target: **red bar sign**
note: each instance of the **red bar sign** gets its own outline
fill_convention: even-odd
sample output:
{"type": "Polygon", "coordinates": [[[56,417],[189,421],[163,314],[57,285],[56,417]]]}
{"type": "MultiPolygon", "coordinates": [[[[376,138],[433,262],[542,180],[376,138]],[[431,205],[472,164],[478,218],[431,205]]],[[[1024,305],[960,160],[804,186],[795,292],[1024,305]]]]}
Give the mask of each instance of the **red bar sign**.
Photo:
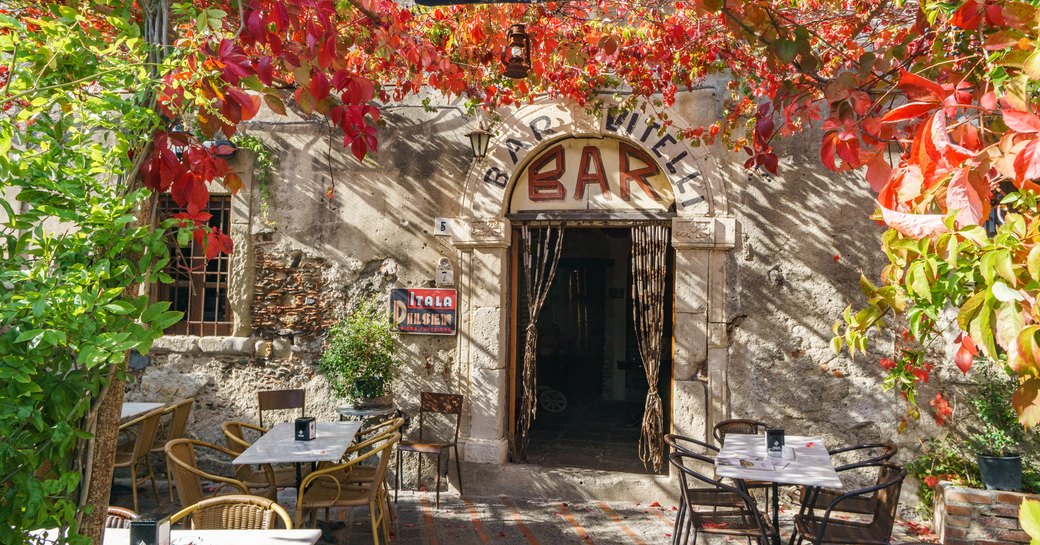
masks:
{"type": "Polygon", "coordinates": [[[443,335],[453,335],[456,331],[457,309],[457,297],[455,289],[416,288],[395,288],[391,290],[390,301],[394,329],[403,333],[443,335]]]}

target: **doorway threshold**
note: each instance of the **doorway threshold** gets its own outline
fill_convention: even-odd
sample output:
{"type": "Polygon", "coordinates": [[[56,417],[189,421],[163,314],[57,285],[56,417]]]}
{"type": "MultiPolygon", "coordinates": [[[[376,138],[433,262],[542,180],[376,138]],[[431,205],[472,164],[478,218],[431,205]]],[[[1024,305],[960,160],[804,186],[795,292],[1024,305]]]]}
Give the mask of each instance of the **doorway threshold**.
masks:
{"type": "Polygon", "coordinates": [[[492,497],[502,495],[533,499],[569,501],[629,501],[646,505],[655,501],[672,506],[678,499],[678,484],[666,475],[654,475],[642,473],[629,473],[581,468],[512,463],[503,465],[476,463],[463,463],[463,478],[467,495],[492,497]]]}

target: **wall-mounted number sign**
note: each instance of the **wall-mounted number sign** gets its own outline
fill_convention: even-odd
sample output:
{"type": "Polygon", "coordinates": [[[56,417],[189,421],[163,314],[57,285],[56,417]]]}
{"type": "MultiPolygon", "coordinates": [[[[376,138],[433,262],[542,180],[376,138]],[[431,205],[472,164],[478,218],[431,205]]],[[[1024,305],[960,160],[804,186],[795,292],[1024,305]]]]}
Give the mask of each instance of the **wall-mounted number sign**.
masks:
{"type": "Polygon", "coordinates": [[[431,288],[395,288],[391,290],[390,301],[393,328],[401,333],[444,335],[452,335],[456,333],[457,310],[457,295],[455,289],[431,288]]]}
{"type": "Polygon", "coordinates": [[[434,236],[451,236],[451,229],[449,221],[447,218],[435,218],[434,223],[434,236]]]}

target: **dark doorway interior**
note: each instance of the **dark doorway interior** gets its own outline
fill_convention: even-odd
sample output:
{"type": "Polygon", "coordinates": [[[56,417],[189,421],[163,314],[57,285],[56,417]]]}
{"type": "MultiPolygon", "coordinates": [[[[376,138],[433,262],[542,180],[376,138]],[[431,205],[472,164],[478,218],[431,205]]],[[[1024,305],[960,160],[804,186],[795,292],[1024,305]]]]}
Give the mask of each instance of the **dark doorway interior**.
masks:
{"type": "MultiPolygon", "coordinates": [[[[633,328],[631,288],[631,230],[627,228],[571,228],[566,231],[560,262],[545,305],[540,314],[537,367],[539,391],[539,408],[531,432],[527,456],[529,463],[640,473],[647,473],[637,453],[643,408],[648,388],[633,328]]],[[[668,318],[665,325],[663,358],[658,387],[665,404],[665,430],[669,430],[671,360],[671,322],[668,318]]],[[[672,281],[669,277],[666,316],[671,317],[672,281]]]]}

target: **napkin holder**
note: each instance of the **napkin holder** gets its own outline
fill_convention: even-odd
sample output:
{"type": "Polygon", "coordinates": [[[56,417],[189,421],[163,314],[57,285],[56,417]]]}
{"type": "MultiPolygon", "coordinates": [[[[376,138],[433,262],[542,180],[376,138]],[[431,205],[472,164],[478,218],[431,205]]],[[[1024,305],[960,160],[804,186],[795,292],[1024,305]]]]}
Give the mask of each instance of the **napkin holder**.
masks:
{"type": "Polygon", "coordinates": [[[773,428],[765,430],[766,451],[768,456],[779,458],[783,457],[784,447],[785,441],[783,429],[773,428]]]}
{"type": "Polygon", "coordinates": [[[308,441],[316,439],[316,421],[314,417],[303,417],[295,419],[295,433],[294,438],[299,441],[308,441]]]}
{"type": "Polygon", "coordinates": [[[171,540],[170,535],[171,525],[169,516],[158,519],[150,518],[139,518],[130,521],[129,538],[130,545],[170,545],[171,540]]]}

